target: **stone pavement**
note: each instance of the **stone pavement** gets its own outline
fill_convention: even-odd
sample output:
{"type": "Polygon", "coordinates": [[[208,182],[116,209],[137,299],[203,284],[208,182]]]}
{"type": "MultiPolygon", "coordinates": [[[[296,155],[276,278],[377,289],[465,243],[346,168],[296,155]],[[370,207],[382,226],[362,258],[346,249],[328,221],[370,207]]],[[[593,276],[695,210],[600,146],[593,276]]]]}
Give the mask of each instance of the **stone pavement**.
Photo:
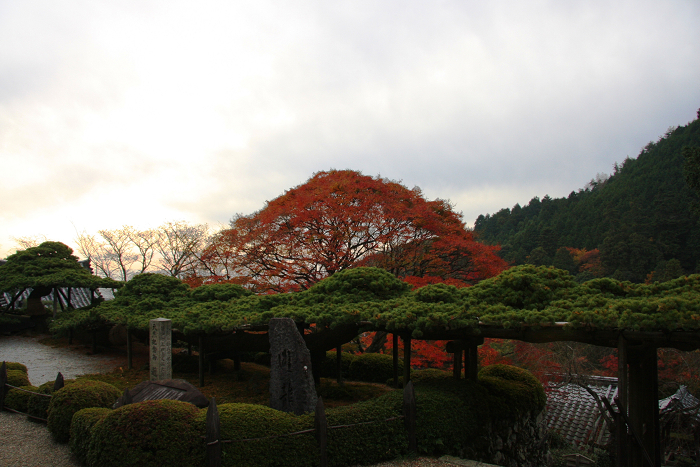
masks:
{"type": "Polygon", "coordinates": [[[102,354],[90,355],[87,347],[79,345],[74,345],[69,348],[57,348],[42,344],[38,341],[46,336],[29,337],[21,336],[0,336],[0,362],[4,361],[19,362],[27,366],[29,379],[31,384],[37,386],[47,381],[54,381],[59,371],[63,374],[65,379],[71,379],[83,374],[108,372],[117,367],[126,365],[126,356],[111,354],[102,354]]]}

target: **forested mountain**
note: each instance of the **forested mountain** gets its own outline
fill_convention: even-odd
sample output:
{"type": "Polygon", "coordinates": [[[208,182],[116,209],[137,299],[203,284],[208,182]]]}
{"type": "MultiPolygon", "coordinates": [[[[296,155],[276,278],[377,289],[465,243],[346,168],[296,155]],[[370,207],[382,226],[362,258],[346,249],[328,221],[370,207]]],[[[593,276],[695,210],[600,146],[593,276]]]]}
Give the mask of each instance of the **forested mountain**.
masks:
{"type": "Polygon", "coordinates": [[[700,270],[700,217],[693,207],[698,201],[698,195],[686,184],[683,173],[684,160],[682,150],[684,146],[700,147],[700,109],[697,119],[684,126],[669,129],[658,141],[649,143],[636,159],[626,158],[622,164],[615,164],[613,173],[610,177],[599,176],[582,189],[571,192],[567,198],[534,197],[526,206],[515,205],[512,209],[503,209],[494,214],[478,216],[474,230],[482,242],[501,245],[500,256],[514,264],[553,265],[579,275],[579,281],[602,275],[638,282],[649,280],[663,280],[700,270]]]}

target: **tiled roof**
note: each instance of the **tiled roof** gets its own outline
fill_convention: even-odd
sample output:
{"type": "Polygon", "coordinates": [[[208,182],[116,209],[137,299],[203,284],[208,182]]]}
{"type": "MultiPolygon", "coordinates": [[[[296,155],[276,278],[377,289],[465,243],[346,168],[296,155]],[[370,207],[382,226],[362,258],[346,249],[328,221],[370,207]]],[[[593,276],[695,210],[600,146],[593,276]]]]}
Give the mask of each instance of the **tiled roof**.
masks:
{"type": "Polygon", "coordinates": [[[663,414],[674,411],[681,411],[687,413],[696,420],[700,422],[700,401],[689,392],[686,386],[682,385],[675,394],[659,401],[660,414],[663,414]]]}
{"type": "MultiPolygon", "coordinates": [[[[549,429],[557,432],[571,444],[582,447],[586,445],[602,447],[610,442],[610,433],[608,424],[605,418],[601,416],[599,408],[594,398],[582,385],[585,385],[600,397],[605,396],[612,402],[617,395],[617,378],[612,377],[582,377],[577,377],[579,383],[551,384],[548,393],[546,422],[549,429]]],[[[682,386],[675,394],[658,402],[661,414],[681,409],[700,422],[700,401],[687,391],[686,386],[682,386]]]]}
{"type": "MultiPolygon", "coordinates": [[[[610,441],[610,435],[607,422],[601,414],[594,397],[581,385],[574,383],[567,383],[562,385],[551,385],[548,391],[547,411],[546,420],[548,428],[557,432],[561,435],[570,443],[577,446],[588,445],[604,446],[610,441]]],[[[612,401],[617,394],[617,378],[599,377],[587,377],[580,381],[600,397],[604,396],[612,401]]]]}

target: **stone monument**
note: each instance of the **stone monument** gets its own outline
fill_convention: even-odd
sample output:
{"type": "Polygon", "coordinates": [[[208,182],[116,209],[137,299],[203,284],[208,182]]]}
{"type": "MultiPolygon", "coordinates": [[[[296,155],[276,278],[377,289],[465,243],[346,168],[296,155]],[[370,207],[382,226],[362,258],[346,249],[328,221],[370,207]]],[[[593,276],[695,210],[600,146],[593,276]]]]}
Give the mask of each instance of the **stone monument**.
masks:
{"type": "Polygon", "coordinates": [[[172,379],[172,324],[171,320],[163,318],[151,319],[149,323],[150,333],[150,381],[167,380],[172,379]]]}
{"type": "Polygon", "coordinates": [[[312,372],[310,353],[293,320],[289,318],[272,318],[269,323],[269,335],[271,360],[270,381],[270,407],[287,412],[292,412],[298,415],[316,410],[317,398],[312,372]]]}

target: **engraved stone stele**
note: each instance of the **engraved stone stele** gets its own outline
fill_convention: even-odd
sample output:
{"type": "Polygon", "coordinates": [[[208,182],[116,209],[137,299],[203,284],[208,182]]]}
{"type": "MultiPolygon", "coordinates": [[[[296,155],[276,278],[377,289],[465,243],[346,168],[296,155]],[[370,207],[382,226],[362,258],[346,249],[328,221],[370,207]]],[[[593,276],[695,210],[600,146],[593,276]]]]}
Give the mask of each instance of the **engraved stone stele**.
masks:
{"type": "Polygon", "coordinates": [[[163,318],[151,319],[149,323],[150,335],[149,341],[150,345],[150,381],[167,380],[172,379],[172,324],[171,320],[163,318]]]}
{"type": "Polygon", "coordinates": [[[293,320],[289,318],[272,318],[269,323],[269,335],[271,360],[270,381],[270,407],[287,412],[292,412],[298,415],[314,411],[317,403],[317,399],[312,372],[310,353],[293,320]]]}
{"type": "Polygon", "coordinates": [[[133,388],[129,390],[114,403],[113,408],[117,408],[127,404],[149,400],[167,399],[178,400],[191,403],[196,406],[202,408],[207,407],[209,403],[208,399],[194,386],[185,380],[179,379],[167,379],[169,380],[151,381],[145,381],[140,383],[133,388]],[[125,402],[127,398],[130,402],[125,402]]]}

